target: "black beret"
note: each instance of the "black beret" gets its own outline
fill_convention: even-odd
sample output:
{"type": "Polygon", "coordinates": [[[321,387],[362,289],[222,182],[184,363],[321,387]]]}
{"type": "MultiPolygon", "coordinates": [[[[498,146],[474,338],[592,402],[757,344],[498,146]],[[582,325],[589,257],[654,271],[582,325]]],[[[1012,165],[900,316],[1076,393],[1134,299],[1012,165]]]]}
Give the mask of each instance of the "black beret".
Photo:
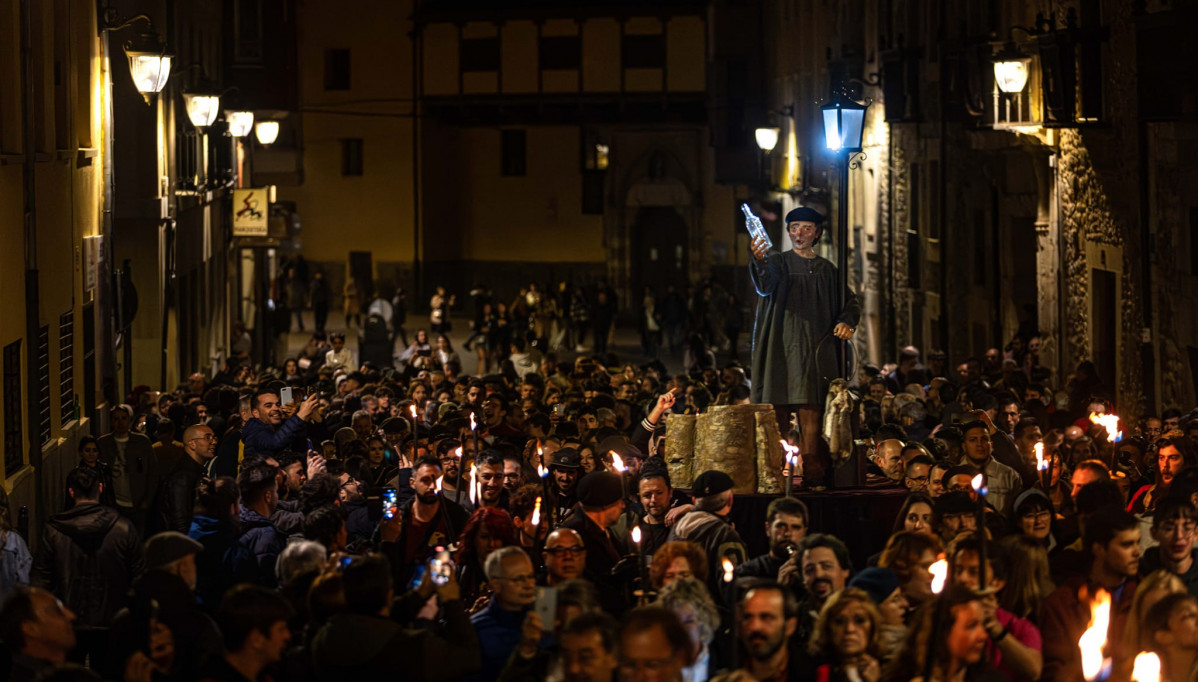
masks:
{"type": "Polygon", "coordinates": [[[808,207],[798,207],[788,212],[785,218],[785,224],[788,225],[793,222],[812,222],[818,226],[823,224],[824,218],[820,213],[808,207]]]}
{"type": "Polygon", "coordinates": [[[697,498],[706,497],[724,492],[732,489],[735,485],[733,479],[726,473],[716,470],[712,470],[701,473],[694,481],[692,491],[692,495],[697,498]]]}
{"type": "Polygon", "coordinates": [[[554,453],[554,457],[549,468],[581,469],[581,457],[579,452],[573,448],[562,448],[554,453]]]}
{"type": "Polygon", "coordinates": [[[621,476],[611,472],[603,471],[596,471],[582,477],[578,484],[577,494],[580,503],[588,507],[606,507],[615,503],[624,497],[623,481],[621,476]]]}

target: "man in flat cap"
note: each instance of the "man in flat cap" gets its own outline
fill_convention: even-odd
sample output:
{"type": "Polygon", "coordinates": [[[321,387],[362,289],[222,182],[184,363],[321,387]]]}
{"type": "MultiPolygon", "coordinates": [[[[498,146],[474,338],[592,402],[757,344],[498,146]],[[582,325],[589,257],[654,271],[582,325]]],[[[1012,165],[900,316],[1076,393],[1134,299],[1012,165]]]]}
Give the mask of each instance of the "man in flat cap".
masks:
{"type": "Polygon", "coordinates": [[[627,607],[618,578],[612,574],[612,570],[621,559],[625,549],[618,545],[610,529],[616,524],[624,510],[624,491],[622,478],[613,472],[597,471],[581,478],[577,487],[579,503],[577,510],[561,524],[561,528],[573,529],[580,535],[587,550],[584,578],[598,589],[601,604],[607,612],[618,617],[627,607]]]}
{"type": "Polygon", "coordinates": [[[774,404],[780,430],[785,433],[790,429],[791,417],[797,410],[803,462],[804,486],[820,486],[830,474],[830,459],[819,438],[823,406],[830,381],[839,376],[838,352],[841,340],[852,339],[860,316],[860,303],[853,291],[838,292],[840,279],[833,263],[817,255],[814,247],[824,231],[822,215],[810,208],[800,207],[789,212],[785,218],[787,231],[793,248],[783,253],[768,248],[763,240],[752,240],[750,274],[759,297],[753,336],[751,402],[774,404]]]}
{"type": "Polygon", "coordinates": [[[731,584],[724,581],[723,559],[727,558],[734,567],[744,562],[747,557],[745,542],[726,517],[732,509],[734,481],[728,474],[717,470],[702,472],[694,481],[692,487],[694,508],[673,525],[668,541],[681,540],[692,542],[703,548],[708,561],[707,586],[712,596],[718,600],[722,597],[725,604],[731,604],[731,584]]]}

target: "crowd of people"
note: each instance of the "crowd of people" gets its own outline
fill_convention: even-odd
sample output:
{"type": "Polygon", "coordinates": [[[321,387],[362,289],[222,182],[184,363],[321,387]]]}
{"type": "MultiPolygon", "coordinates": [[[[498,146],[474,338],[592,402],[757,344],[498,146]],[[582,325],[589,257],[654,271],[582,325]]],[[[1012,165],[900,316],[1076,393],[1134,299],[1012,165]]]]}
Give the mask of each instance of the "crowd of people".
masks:
{"type": "MultiPolygon", "coordinates": [[[[749,498],[723,470],[697,471],[687,490],[675,487],[665,458],[667,417],[749,402],[751,379],[734,359],[718,366],[699,333],[686,367],[672,376],[660,360],[624,365],[602,349],[567,362],[551,351],[552,326],[537,327],[535,315],[500,349],[487,341],[486,317],[470,341],[497,350],[474,376],[464,374],[444,328],[403,340],[394,361],[373,362],[347,349],[344,335],[319,329],[300,354],[273,367],[232,363],[214,378],[196,373],[174,391],[137,390],[109,413],[110,433],[81,440],[78,465],[62,479],[63,501],[29,548],[0,504],[0,635],[11,680],[348,680],[375,673],[410,680],[686,680],[1086,680],[1079,642],[1101,594],[1112,600],[1103,657],[1112,680],[1129,679],[1136,653],[1158,653],[1167,682],[1192,680],[1198,658],[1198,464],[1198,414],[1173,411],[1114,426],[1107,391],[1087,362],[1061,383],[1037,365],[1035,338],[950,367],[944,354],[905,348],[894,366],[864,366],[853,384],[862,424],[859,452],[871,465],[851,503],[903,499],[887,541],[875,548],[817,526],[802,499],[819,493],[796,479],[794,495],[749,498]],[[768,503],[762,526],[736,527],[737,507],[768,503]],[[940,559],[946,562],[946,584],[935,586],[940,559]]],[[[801,441],[793,424],[782,424],[788,441],[801,441]]]]}

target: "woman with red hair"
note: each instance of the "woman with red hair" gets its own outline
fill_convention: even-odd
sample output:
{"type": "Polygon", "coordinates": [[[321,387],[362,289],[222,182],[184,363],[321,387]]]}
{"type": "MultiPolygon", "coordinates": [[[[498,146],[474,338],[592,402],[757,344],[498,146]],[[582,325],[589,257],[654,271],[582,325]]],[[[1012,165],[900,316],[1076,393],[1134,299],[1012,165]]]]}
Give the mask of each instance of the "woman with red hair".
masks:
{"type": "Polygon", "coordinates": [[[506,511],[496,508],[484,507],[476,510],[469,518],[459,538],[459,546],[455,559],[463,598],[467,604],[471,604],[485,593],[487,582],[484,570],[485,561],[490,554],[503,546],[518,545],[517,532],[511,516],[506,511]]]}

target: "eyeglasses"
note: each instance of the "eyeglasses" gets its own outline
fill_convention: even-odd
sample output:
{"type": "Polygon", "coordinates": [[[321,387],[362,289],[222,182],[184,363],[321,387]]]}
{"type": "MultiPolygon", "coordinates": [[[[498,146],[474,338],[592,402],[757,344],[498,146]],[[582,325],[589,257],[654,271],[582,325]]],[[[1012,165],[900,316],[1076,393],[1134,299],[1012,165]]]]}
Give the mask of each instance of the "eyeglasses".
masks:
{"type": "Polygon", "coordinates": [[[190,441],[200,440],[209,441],[213,441],[218,440],[214,434],[206,434],[206,435],[193,438],[188,440],[190,441]]]}
{"type": "Polygon", "coordinates": [[[543,550],[543,553],[558,556],[584,554],[587,550],[583,547],[555,547],[555,548],[543,550]]]}
{"type": "Polygon", "coordinates": [[[1033,520],[1038,521],[1051,519],[1052,514],[1049,510],[1042,510],[1035,512],[1029,512],[1022,514],[1022,518],[1026,520],[1033,520]]]}
{"type": "Polygon", "coordinates": [[[1159,530],[1166,535],[1172,535],[1179,531],[1183,535],[1191,535],[1195,530],[1197,526],[1193,523],[1182,523],[1169,522],[1162,524],[1159,528],[1159,530]]]}
{"type": "Polygon", "coordinates": [[[535,574],[526,574],[524,575],[509,577],[493,577],[492,580],[503,580],[515,583],[535,583],[535,574]]]}

